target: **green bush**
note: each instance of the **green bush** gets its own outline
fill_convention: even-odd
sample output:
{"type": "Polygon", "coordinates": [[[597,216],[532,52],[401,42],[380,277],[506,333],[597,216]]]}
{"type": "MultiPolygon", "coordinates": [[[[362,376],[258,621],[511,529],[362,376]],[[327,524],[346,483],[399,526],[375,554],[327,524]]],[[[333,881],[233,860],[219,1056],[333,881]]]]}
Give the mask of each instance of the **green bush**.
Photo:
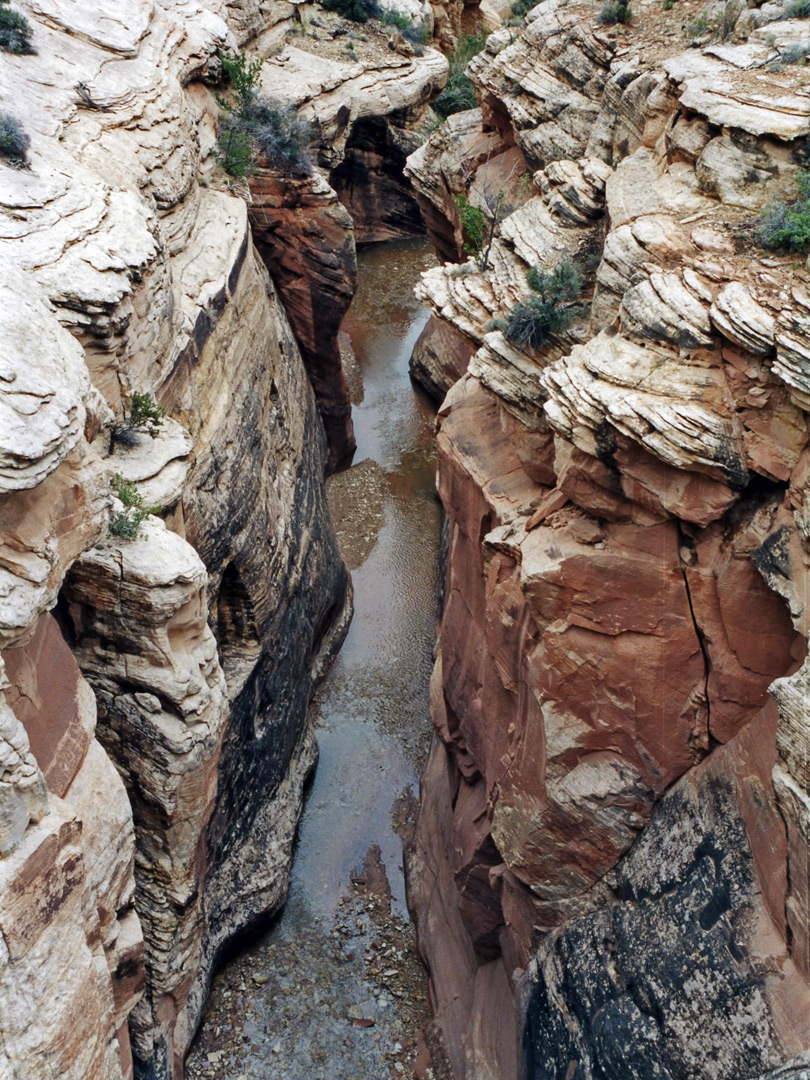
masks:
{"type": "Polygon", "coordinates": [[[131,397],[129,422],[134,427],[147,427],[150,435],[154,437],[157,433],[166,415],[165,409],[158,405],[150,394],[133,391],[131,397]]]}
{"type": "Polygon", "coordinates": [[[392,26],[399,30],[404,39],[416,47],[423,46],[428,43],[430,37],[427,27],[424,23],[414,24],[410,17],[394,9],[380,9],[379,20],[383,25],[392,26]]]}
{"type": "Polygon", "coordinates": [[[582,313],[581,307],[572,304],[581,293],[583,284],[580,270],[571,261],[564,261],[556,266],[551,272],[541,271],[539,267],[533,267],[526,273],[526,281],[532,291],[528,298],[517,303],[503,320],[494,320],[495,327],[502,330],[507,339],[519,348],[541,347],[551,334],[559,332],[571,325],[582,313]]]}
{"type": "Polygon", "coordinates": [[[228,112],[236,112],[242,115],[248,110],[255,94],[263,63],[260,57],[249,58],[246,52],[242,52],[235,57],[230,57],[224,54],[219,53],[224,73],[236,92],[237,100],[235,104],[227,101],[218,95],[219,104],[228,112]]]}
{"type": "Polygon", "coordinates": [[[757,235],[762,246],[769,249],[780,249],[790,251],[807,251],[810,247],[810,170],[804,170],[799,174],[797,198],[791,204],[781,201],[766,207],[758,222],[757,235]]]}
{"type": "Polygon", "coordinates": [[[481,30],[475,34],[467,35],[461,38],[455,51],[449,58],[449,72],[446,85],[433,104],[433,109],[443,120],[450,115],[477,107],[477,103],[472,84],[466,74],[466,66],[472,58],[483,50],[488,34],[487,30],[481,30]]]}
{"type": "Polygon", "coordinates": [[[510,9],[510,20],[524,20],[529,11],[536,5],[537,0],[514,0],[510,9]]]}
{"type": "Polygon", "coordinates": [[[251,171],[254,160],[254,153],[251,141],[239,117],[233,114],[223,116],[218,139],[218,159],[221,165],[230,176],[241,178],[248,176],[251,171]]]}
{"type": "Polygon", "coordinates": [[[364,23],[373,18],[378,18],[380,14],[380,7],[377,0],[322,0],[322,7],[329,11],[335,12],[345,18],[358,23],[364,23]]]}
{"type": "Polygon", "coordinates": [[[810,0],[793,0],[788,9],[786,15],[787,18],[810,18],[810,0]]]}
{"type": "Polygon", "coordinates": [[[0,112],[0,155],[8,160],[8,163],[18,167],[25,164],[27,152],[30,145],[30,140],[19,121],[10,114],[0,112]]]}
{"type": "Polygon", "coordinates": [[[120,473],[115,473],[112,484],[112,490],[124,507],[121,511],[114,511],[109,528],[110,535],[122,539],[135,539],[144,520],[149,516],[160,512],[160,507],[148,507],[144,505],[143,498],[134,483],[126,480],[120,473]]]}
{"type": "Polygon", "coordinates": [[[473,255],[481,272],[485,272],[488,268],[489,258],[497,227],[502,219],[506,203],[504,190],[499,190],[497,194],[485,191],[479,194],[480,202],[474,205],[469,202],[465,195],[459,194],[454,197],[466,238],[464,245],[465,253],[473,255]]]}
{"type": "Polygon", "coordinates": [[[629,0],[609,0],[603,6],[597,17],[597,22],[604,25],[623,24],[630,24],[632,21],[632,12],[630,8],[629,0]]]}
{"type": "Polygon", "coordinates": [[[0,49],[15,54],[31,54],[35,51],[32,45],[32,28],[29,22],[22,14],[8,9],[6,5],[7,0],[0,0],[0,49]]]}
{"type": "Polygon", "coordinates": [[[294,175],[308,174],[313,168],[308,144],[311,136],[310,126],[298,117],[293,106],[284,106],[256,92],[262,64],[261,58],[250,60],[244,52],[235,58],[221,57],[223,68],[237,93],[234,102],[218,96],[218,101],[223,111],[218,140],[218,158],[226,172],[231,176],[244,177],[251,173],[257,150],[265,156],[270,166],[294,175]]]}

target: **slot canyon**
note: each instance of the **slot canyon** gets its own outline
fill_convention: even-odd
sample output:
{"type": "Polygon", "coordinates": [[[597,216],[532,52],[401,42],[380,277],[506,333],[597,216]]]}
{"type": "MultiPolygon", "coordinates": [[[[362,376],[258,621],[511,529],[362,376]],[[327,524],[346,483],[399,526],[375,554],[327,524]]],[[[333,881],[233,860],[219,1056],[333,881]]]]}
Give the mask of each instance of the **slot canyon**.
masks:
{"type": "Polygon", "coordinates": [[[0,1080],[810,1080],[810,67],[808,0],[548,0],[530,9],[516,0],[142,0],[0,0],[0,1080]]]}

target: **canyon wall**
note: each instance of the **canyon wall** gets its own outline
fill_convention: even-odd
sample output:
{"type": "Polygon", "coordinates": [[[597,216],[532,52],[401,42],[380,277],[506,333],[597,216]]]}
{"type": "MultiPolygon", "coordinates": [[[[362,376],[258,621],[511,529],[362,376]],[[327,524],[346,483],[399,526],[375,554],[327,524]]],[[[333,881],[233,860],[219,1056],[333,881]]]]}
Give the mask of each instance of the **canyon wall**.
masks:
{"type": "MultiPolygon", "coordinates": [[[[0,994],[0,1072],[11,1078],[179,1078],[218,954],[229,937],[282,904],[304,782],[317,756],[306,713],[313,685],[335,656],[351,614],[349,582],[332,533],[323,492],[323,471],[352,451],[351,421],[334,338],[355,284],[353,222],[319,173],[307,178],[302,192],[264,167],[252,180],[253,192],[229,182],[215,162],[217,106],[208,84],[219,77],[218,53],[261,34],[277,36],[296,22],[291,5],[137,2],[104,14],[70,3],[32,1],[22,5],[34,28],[34,55],[2,56],[0,94],[32,139],[26,168],[1,165],[0,312],[0,619],[3,777],[0,786],[0,921],[3,937],[0,994]],[[134,392],[151,394],[168,415],[154,430],[126,423],[134,392]],[[133,539],[114,534],[133,489],[151,511],[133,539]]],[[[443,78],[447,63],[431,49],[422,64],[400,58],[392,68],[401,90],[369,96],[376,73],[366,79],[363,115],[419,117],[443,78]]]]}
{"type": "Polygon", "coordinates": [[[810,960],[809,949],[810,733],[807,722],[807,486],[810,340],[810,276],[802,255],[769,254],[757,242],[754,224],[764,206],[794,194],[810,136],[810,99],[803,67],[774,63],[808,28],[773,5],[743,12],[729,41],[684,49],[681,23],[699,12],[638,7],[632,26],[599,26],[593,4],[545,0],[520,27],[498,30],[468,68],[481,108],[452,117],[407,163],[431,237],[449,262],[424,274],[419,292],[433,315],[414,353],[413,372],[440,401],[438,489],[450,523],[443,614],[431,696],[435,740],[422,782],[419,828],[409,856],[409,895],[430,977],[434,1019],[426,1034],[438,1076],[481,1080],[655,1077],[724,1080],[810,1074],[810,960]],[[516,348],[497,321],[530,292],[524,275],[532,265],[548,271],[567,258],[580,265],[585,281],[577,320],[536,347],[516,348]],[[459,260],[464,239],[454,196],[491,209],[503,192],[503,209],[487,268],[459,260]]]}

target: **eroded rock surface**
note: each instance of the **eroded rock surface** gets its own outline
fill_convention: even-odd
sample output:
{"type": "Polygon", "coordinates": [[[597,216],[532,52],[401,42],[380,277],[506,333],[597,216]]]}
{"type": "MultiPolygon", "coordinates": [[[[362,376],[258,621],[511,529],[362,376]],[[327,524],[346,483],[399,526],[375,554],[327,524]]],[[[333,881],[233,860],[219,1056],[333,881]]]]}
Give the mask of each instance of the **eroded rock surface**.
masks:
{"type": "Polygon", "coordinates": [[[806,390],[801,359],[808,342],[808,270],[793,257],[772,257],[757,247],[751,230],[757,211],[796,185],[810,106],[800,69],[762,70],[794,32],[788,21],[755,31],[741,18],[734,43],[684,51],[660,13],[640,12],[632,30],[599,28],[591,8],[547,0],[528,15],[525,29],[496,31],[469,69],[481,108],[452,118],[407,164],[431,237],[449,262],[424,274],[419,292],[432,311],[429,341],[420,341],[412,367],[431,392],[445,392],[439,423],[439,490],[449,521],[443,620],[431,699],[437,738],[423,780],[419,826],[409,861],[409,887],[423,956],[430,967],[434,1016],[427,1038],[441,1076],[476,1078],[652,1077],[758,1078],[801,1069],[810,1034],[808,955],[806,655],[806,390]],[[492,323],[528,294],[527,269],[549,269],[570,258],[583,268],[582,317],[537,348],[518,348],[492,323]],[[455,195],[490,209],[499,190],[505,205],[486,269],[461,258],[463,238],[455,195]],[[470,342],[466,370],[436,361],[443,340],[470,342]]]}
{"type": "Polygon", "coordinates": [[[282,904],[304,782],[316,756],[306,714],[312,687],[335,653],[349,618],[348,579],[330,529],[323,488],[327,441],[298,345],[271,279],[254,250],[245,200],[229,189],[214,161],[217,104],[206,84],[217,55],[272,23],[262,5],[133,4],[105,15],[72,4],[28,4],[37,53],[5,58],[0,75],[4,101],[24,101],[30,168],[0,167],[2,313],[0,317],[0,645],[3,649],[0,831],[3,935],[0,1072],[16,1077],[179,1078],[218,952],[234,932],[282,904]],[[133,391],[152,395],[169,414],[155,435],[126,423],[133,391]],[[126,508],[128,482],[152,511],[134,540],[115,534],[110,525],[126,508]]]}

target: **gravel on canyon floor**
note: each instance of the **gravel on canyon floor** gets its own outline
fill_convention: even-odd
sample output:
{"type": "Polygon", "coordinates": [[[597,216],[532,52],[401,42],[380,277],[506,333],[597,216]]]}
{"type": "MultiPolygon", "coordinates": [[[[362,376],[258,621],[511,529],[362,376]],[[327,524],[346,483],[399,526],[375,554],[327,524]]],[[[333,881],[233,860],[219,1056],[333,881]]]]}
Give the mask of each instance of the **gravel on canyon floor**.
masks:
{"type": "Polygon", "coordinates": [[[333,923],[320,919],[305,933],[270,935],[229,962],[213,988],[208,1011],[215,1021],[205,1024],[186,1064],[188,1080],[382,1080],[432,1076],[418,1033],[429,1018],[425,987],[425,972],[415,953],[413,929],[409,921],[392,910],[390,890],[378,850],[372,847],[339,905],[333,923]]]}

